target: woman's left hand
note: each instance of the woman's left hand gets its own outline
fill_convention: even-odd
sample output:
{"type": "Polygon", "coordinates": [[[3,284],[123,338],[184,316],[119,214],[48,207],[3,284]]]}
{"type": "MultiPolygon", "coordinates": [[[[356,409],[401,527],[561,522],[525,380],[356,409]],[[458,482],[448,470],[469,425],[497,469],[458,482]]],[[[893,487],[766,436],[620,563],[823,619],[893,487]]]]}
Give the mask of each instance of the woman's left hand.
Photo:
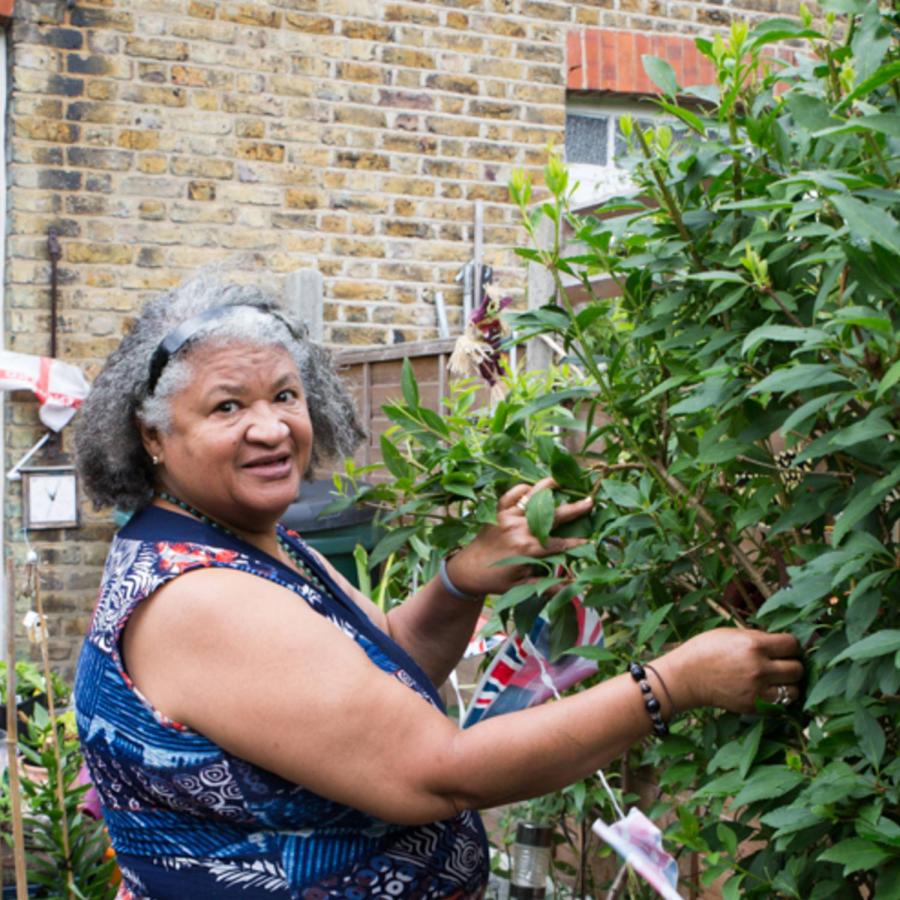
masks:
{"type": "MultiPolygon", "coordinates": [[[[532,567],[526,564],[516,565],[496,565],[501,560],[518,556],[541,557],[567,550],[586,542],[583,538],[550,537],[544,546],[530,530],[526,515],[528,497],[544,488],[551,489],[557,485],[549,476],[533,485],[517,484],[499,498],[496,524],[485,526],[471,543],[454,555],[447,563],[448,574],[453,584],[463,592],[478,595],[503,593],[514,585],[534,579],[532,567]]],[[[588,513],[594,504],[590,497],[575,502],[562,504],[555,509],[554,528],[588,513]]]]}

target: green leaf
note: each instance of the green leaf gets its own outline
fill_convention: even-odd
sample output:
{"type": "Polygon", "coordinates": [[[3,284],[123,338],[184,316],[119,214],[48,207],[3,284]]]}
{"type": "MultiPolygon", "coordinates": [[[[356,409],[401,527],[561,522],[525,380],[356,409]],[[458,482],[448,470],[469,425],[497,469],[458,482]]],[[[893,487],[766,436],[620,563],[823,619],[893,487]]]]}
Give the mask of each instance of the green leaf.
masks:
{"type": "Polygon", "coordinates": [[[678,85],[674,70],[668,62],[658,57],[647,54],[642,54],[641,59],[644,70],[650,79],[659,87],[663,94],[673,98],[678,92],[678,85]]]}
{"type": "Polygon", "coordinates": [[[700,272],[692,273],[685,276],[685,280],[706,282],[723,283],[732,283],[746,285],[747,281],[742,275],[736,272],[727,270],[711,270],[700,272]]]}
{"type": "Polygon", "coordinates": [[[596,394],[596,388],[578,388],[568,389],[561,391],[548,393],[526,403],[511,414],[509,423],[514,423],[530,418],[537,412],[561,404],[566,401],[587,398],[593,398],[596,394]]]}
{"type": "Polygon", "coordinates": [[[894,253],[900,253],[900,225],[885,209],[873,203],[865,203],[851,196],[834,194],[829,198],[844,220],[854,238],[861,237],[879,244],[894,253]]]}
{"type": "Polygon", "coordinates": [[[706,131],[704,124],[698,115],[688,110],[671,103],[664,101],[659,101],[659,106],[666,111],[677,118],[701,136],[705,135],[706,131]]]}
{"type": "Polygon", "coordinates": [[[788,793],[804,781],[804,776],[782,765],[758,766],[734,798],[733,806],[737,807],[754,803],[760,800],[773,799],[788,793]]]}
{"type": "Polygon", "coordinates": [[[841,661],[847,659],[855,660],[868,659],[893,653],[900,649],[900,629],[883,629],[853,644],[829,662],[829,668],[841,661]]]}
{"type": "Polygon", "coordinates": [[[610,479],[603,481],[601,490],[603,494],[611,500],[618,506],[625,508],[640,508],[642,504],[638,489],[632,484],[617,481],[610,479]]]}
{"type": "Polygon", "coordinates": [[[877,868],[881,863],[890,858],[891,854],[872,842],[859,838],[850,838],[839,842],[818,856],[818,861],[831,862],[844,865],[843,876],[862,870],[871,870],[877,868]]]}
{"type": "Polygon", "coordinates": [[[836,112],[841,110],[857,99],[870,93],[879,87],[900,77],[900,61],[893,61],[881,67],[842,99],[835,109],[836,112]]]}
{"type": "Polygon", "coordinates": [[[585,488],[585,477],[583,471],[573,456],[560,448],[556,447],[550,464],[551,474],[559,487],[578,491],[585,488]]]}
{"type": "Polygon", "coordinates": [[[786,435],[834,401],[837,393],[829,393],[812,399],[803,404],[792,413],[785,421],[779,430],[782,435],[786,435]]]}
{"type": "Polygon", "coordinates": [[[823,701],[842,693],[846,687],[847,671],[843,669],[831,669],[816,681],[805,700],[804,709],[812,709],[823,701]]]}
{"type": "Polygon", "coordinates": [[[746,872],[734,875],[727,880],[723,886],[722,891],[722,896],[723,900],[740,900],[742,895],[741,890],[741,886],[746,876],[746,872]]]}
{"type": "Polygon", "coordinates": [[[888,494],[900,480],[900,465],[893,472],[865,488],[853,498],[837,519],[832,534],[832,543],[838,546],[853,526],[874,509],[888,494]]]}
{"type": "Polygon", "coordinates": [[[822,341],[827,338],[827,334],[819,329],[780,325],[766,325],[755,329],[746,336],[741,348],[741,354],[746,355],[765,341],[792,342],[798,342],[822,341]]]}
{"type": "Polygon", "coordinates": [[[638,632],[637,639],[637,644],[642,645],[655,633],[670,611],[674,604],[668,603],[656,610],[644,619],[638,632]]]}
{"type": "Polygon", "coordinates": [[[409,526],[402,526],[388,533],[380,540],[371,553],[369,563],[373,567],[386,559],[393,553],[402,548],[407,542],[410,536],[418,531],[418,526],[413,525],[409,526]]]}
{"type": "Polygon", "coordinates": [[[401,388],[404,399],[407,405],[411,409],[418,409],[419,405],[419,394],[418,387],[411,361],[407,358],[403,360],[401,371],[401,388]]]}
{"type": "Polygon", "coordinates": [[[775,829],[778,836],[789,834],[817,825],[822,821],[822,817],[811,811],[804,805],[802,806],[790,806],[778,808],[762,816],[760,821],[764,824],[775,829]]]}
{"type": "Polygon", "coordinates": [[[874,768],[878,769],[885,750],[885,734],[879,722],[866,707],[860,705],[854,716],[854,731],[859,739],[860,747],[874,768]]]}
{"type": "Polygon", "coordinates": [[[876,399],[879,399],[900,380],[900,360],[896,360],[881,380],[876,393],[876,399]]]}
{"type": "Polygon", "coordinates": [[[738,843],[737,837],[733,829],[720,822],[716,828],[716,834],[728,853],[733,856],[736,852],[738,843]]]}
{"type": "Polygon", "coordinates": [[[742,741],[742,757],[738,769],[739,774],[742,778],[746,778],[749,771],[755,761],[763,731],[763,721],[761,718],[748,735],[742,741]]]}
{"type": "Polygon", "coordinates": [[[801,363],[791,366],[786,366],[775,371],[750,388],[749,393],[754,394],[766,392],[773,393],[784,393],[803,390],[828,384],[843,382],[847,382],[847,378],[829,366],[822,364],[801,363]]]}
{"type": "Polygon", "coordinates": [[[748,37],[753,46],[758,47],[770,42],[783,40],[804,38],[821,39],[822,35],[816,31],[808,28],[801,22],[791,19],[777,17],[770,19],[764,20],[753,28],[748,37]]]}
{"type": "Polygon", "coordinates": [[[392,475],[399,479],[405,478],[410,475],[412,467],[386,435],[382,434],[380,438],[380,443],[383,461],[386,466],[392,475]]]}
{"type": "Polygon", "coordinates": [[[543,488],[529,497],[526,508],[526,518],[529,528],[534,536],[538,538],[541,544],[545,546],[553,527],[555,511],[555,503],[552,491],[547,488],[543,488]]]}
{"type": "Polygon", "coordinates": [[[832,578],[831,573],[821,573],[813,571],[804,574],[795,581],[771,595],[759,610],[758,614],[764,617],[779,609],[785,607],[804,608],[830,593],[832,589],[832,578]]]}

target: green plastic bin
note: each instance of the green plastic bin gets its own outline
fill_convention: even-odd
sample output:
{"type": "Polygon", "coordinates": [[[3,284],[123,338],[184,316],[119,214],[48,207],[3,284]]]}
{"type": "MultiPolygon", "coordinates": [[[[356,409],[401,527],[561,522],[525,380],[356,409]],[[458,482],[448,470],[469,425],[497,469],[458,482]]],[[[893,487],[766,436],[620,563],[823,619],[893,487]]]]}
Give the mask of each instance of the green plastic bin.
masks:
{"type": "Polygon", "coordinates": [[[331,564],[355,586],[359,587],[356,565],[353,554],[356,546],[360,544],[368,551],[372,550],[384,532],[374,522],[375,511],[372,507],[354,506],[334,514],[322,515],[322,511],[337,498],[332,481],[307,481],[302,484],[299,498],[290,506],[281,520],[283,524],[299,533],[304,540],[328,559],[331,564]]]}

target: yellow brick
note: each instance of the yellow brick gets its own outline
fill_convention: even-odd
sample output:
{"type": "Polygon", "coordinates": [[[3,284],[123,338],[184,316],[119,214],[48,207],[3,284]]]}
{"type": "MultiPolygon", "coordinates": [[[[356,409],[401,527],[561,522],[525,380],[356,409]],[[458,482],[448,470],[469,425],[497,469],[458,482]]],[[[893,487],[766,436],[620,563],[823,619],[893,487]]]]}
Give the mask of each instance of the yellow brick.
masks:
{"type": "Polygon", "coordinates": [[[342,34],[346,37],[353,39],[371,41],[381,43],[387,42],[391,37],[391,31],[390,27],[384,25],[380,25],[370,21],[344,21],[341,27],[342,34]]]}
{"type": "Polygon", "coordinates": [[[287,12],[285,15],[285,23],[292,28],[308,33],[317,34],[329,34],[334,32],[335,28],[335,22],[330,16],[315,15],[287,12]]]}
{"type": "Polygon", "coordinates": [[[168,161],[166,155],[154,154],[142,154],[138,159],[137,169],[146,174],[161,174],[167,171],[168,161]]]}
{"type": "Polygon", "coordinates": [[[130,263],[133,257],[133,249],[130,245],[116,244],[92,244],[67,241],[64,245],[64,255],[67,262],[74,263],[100,263],[122,265],[130,263]]]}
{"type": "Polygon", "coordinates": [[[280,163],[284,161],[285,150],[284,145],[262,142],[249,142],[246,141],[237,143],[236,150],[236,156],[241,159],[256,160],[266,162],[280,163]]]}
{"type": "Polygon", "coordinates": [[[148,220],[159,220],[164,218],[166,213],[166,204],[158,200],[143,200],[139,206],[139,214],[140,218],[148,220]]]}
{"type": "Polygon", "coordinates": [[[49,119],[27,118],[14,119],[14,126],[17,135],[34,140],[48,141],[56,143],[72,143],[78,139],[79,131],[78,126],[71,123],[49,119]]]}
{"type": "Polygon", "coordinates": [[[159,144],[159,132],[153,131],[143,131],[127,129],[120,132],[116,141],[117,145],[123,148],[137,150],[153,150],[158,148],[159,144]]]}
{"type": "Polygon", "coordinates": [[[190,96],[192,105],[198,109],[206,111],[214,111],[219,109],[219,95],[213,91],[192,91],[190,96]]]}
{"type": "Polygon", "coordinates": [[[339,238],[334,241],[333,248],[335,253],[341,256],[347,256],[374,257],[379,258],[385,256],[385,247],[383,243],[379,241],[370,241],[356,240],[348,238],[339,238]]]}
{"type": "Polygon", "coordinates": [[[274,28],[278,28],[281,23],[281,16],[279,12],[266,10],[259,5],[230,3],[220,8],[220,19],[227,22],[232,22],[243,25],[251,25],[274,28]]]}
{"type": "Polygon", "coordinates": [[[117,84],[113,82],[95,80],[88,83],[86,91],[86,95],[92,100],[105,101],[113,100],[117,97],[119,88],[117,84]]]}
{"type": "Polygon", "coordinates": [[[238,136],[246,138],[262,138],[265,133],[265,124],[262,120],[256,119],[239,119],[235,126],[235,132],[238,136]]]}
{"type": "Polygon", "coordinates": [[[205,69],[190,66],[178,65],[173,65],[171,71],[171,79],[174,84],[198,87],[206,86],[209,82],[209,71],[205,69]]]}
{"type": "Polygon", "coordinates": [[[286,206],[290,208],[299,208],[312,209],[324,207],[327,203],[327,195],[323,192],[318,190],[305,188],[294,188],[287,190],[285,197],[286,206]]]}
{"type": "Polygon", "coordinates": [[[216,199],[216,186],[215,182],[203,181],[191,181],[188,186],[188,196],[191,200],[200,201],[210,201],[216,199]]]}
{"type": "Polygon", "coordinates": [[[172,174],[206,178],[227,179],[233,178],[234,164],[230,161],[211,159],[184,157],[174,157],[171,162],[172,174]]]}
{"type": "Polygon", "coordinates": [[[173,61],[182,61],[188,58],[188,51],[187,44],[182,41],[170,41],[155,39],[142,39],[138,37],[129,37],[126,42],[125,52],[129,55],[154,59],[173,61]]]}
{"type": "Polygon", "coordinates": [[[198,0],[192,0],[188,8],[188,15],[198,18],[210,20],[215,18],[216,7],[216,3],[205,3],[198,0]]]}

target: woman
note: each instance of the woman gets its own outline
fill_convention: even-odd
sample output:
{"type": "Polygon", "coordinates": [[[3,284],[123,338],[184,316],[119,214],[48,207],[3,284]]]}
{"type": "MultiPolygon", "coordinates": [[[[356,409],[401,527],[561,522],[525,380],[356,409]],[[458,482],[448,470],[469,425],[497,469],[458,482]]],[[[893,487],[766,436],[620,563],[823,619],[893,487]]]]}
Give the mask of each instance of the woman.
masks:
{"type": "MultiPolygon", "coordinates": [[[[756,697],[787,703],[797,697],[802,668],[791,636],[722,629],[692,639],[631,676],[626,674],[559,702],[493,719],[461,732],[444,716],[434,686],[445,680],[465,649],[486,593],[499,593],[529,576],[527,567],[495,565],[507,557],[557,552],[573,542],[554,538],[543,548],[527,527],[525,506],[536,486],[516,485],[501,498],[496,522],[442,564],[441,574],[385,615],[297,536],[278,524],[311,465],[329,455],[351,451],[361,436],[350,404],[323,353],[304,341],[268,296],[250,287],[221,284],[201,277],[148,305],[97,379],[82,415],[77,450],[84,483],[95,502],[137,511],[113,541],[95,614],[79,663],[75,697],[83,747],[124,876],[125,895],[137,898],[330,897],[472,898],[482,896],[488,875],[485,837],[475,810],[552,791],[595,770],[653,731],[663,732],[670,714],[703,704],[752,711],[756,697]]],[[[588,500],[561,506],[559,524],[587,512],[588,500]]]]}

